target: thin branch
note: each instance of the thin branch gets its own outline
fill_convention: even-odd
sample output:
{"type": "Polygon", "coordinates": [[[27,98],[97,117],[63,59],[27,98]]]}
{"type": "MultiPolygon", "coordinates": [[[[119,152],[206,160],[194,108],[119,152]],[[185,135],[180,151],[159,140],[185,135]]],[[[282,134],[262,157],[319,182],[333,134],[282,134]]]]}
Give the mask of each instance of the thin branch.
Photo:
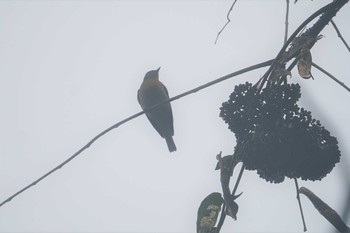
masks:
{"type": "Polygon", "coordinates": [[[166,103],[170,102],[198,91],[206,88],[215,84],[244,73],[270,65],[272,64],[273,60],[270,60],[245,68],[212,81],[193,89],[173,97],[168,100],[151,107],[143,111],[137,113],[113,125],[100,133],[92,139],[84,146],[71,156],[63,162],[42,176],[12,195],[1,203],[0,202],[0,207],[6,203],[11,201],[15,197],[19,195],[28,189],[32,187],[50,175],[64,166],[79,155],[85,150],[91,146],[94,142],[110,131],[131,120],[141,115],[166,103]]]}
{"type": "Polygon", "coordinates": [[[226,218],[226,207],[225,202],[224,202],[220,217],[219,221],[216,228],[216,232],[219,233],[223,225],[226,218]]]}
{"type": "Polygon", "coordinates": [[[314,63],[312,63],[312,67],[313,66],[328,76],[344,88],[348,91],[350,92],[350,88],[344,84],[344,83],[340,81],[331,74],[316,64],[314,63]]]}
{"type": "Polygon", "coordinates": [[[238,188],[238,186],[242,177],[243,173],[245,169],[245,167],[243,163],[240,171],[236,182],[234,188],[232,192],[232,196],[235,196],[235,194],[238,188]]]}
{"type": "Polygon", "coordinates": [[[237,1],[238,0],[235,0],[231,6],[228,12],[226,18],[227,16],[227,21],[225,25],[223,27],[218,33],[216,38],[215,43],[216,44],[218,39],[220,35],[226,27],[231,21],[229,17],[232,10],[237,1]]]}
{"type": "MultiPolygon", "coordinates": [[[[131,120],[143,114],[148,110],[147,110],[140,112],[133,115],[117,123],[103,131],[96,136],[92,139],[84,146],[71,156],[63,162],[45,174],[39,178],[12,195],[1,203],[0,202],[0,207],[4,205],[6,203],[11,201],[12,199],[25,191],[38,183],[53,173],[61,168],[72,160],[88,148],[97,140],[104,135],[110,131],[131,120]]],[[[152,109],[154,108],[152,108],[148,109],[152,109]]]]}
{"type": "Polygon", "coordinates": [[[294,178],[296,189],[297,195],[296,199],[297,198],[299,205],[299,207],[302,219],[304,230],[305,233],[307,230],[305,221],[302,207],[299,193],[299,187],[298,182],[296,178],[294,178]]]}
{"type": "Polygon", "coordinates": [[[333,20],[331,20],[331,23],[334,28],[336,31],[338,36],[342,41],[350,53],[350,48],[349,46],[343,37],[338,28],[333,20]]]}
{"type": "Polygon", "coordinates": [[[289,7],[290,3],[289,0],[286,0],[286,9],[285,24],[285,31],[284,40],[284,44],[287,41],[288,37],[288,33],[289,21],[288,22],[289,18],[289,7]]]}
{"type": "Polygon", "coordinates": [[[212,81],[193,89],[183,93],[171,98],[163,103],[159,104],[160,105],[165,103],[170,102],[196,92],[213,85],[217,83],[221,82],[228,79],[239,75],[250,71],[268,66],[272,64],[273,63],[273,59],[254,65],[248,67],[232,73],[212,81]]]}

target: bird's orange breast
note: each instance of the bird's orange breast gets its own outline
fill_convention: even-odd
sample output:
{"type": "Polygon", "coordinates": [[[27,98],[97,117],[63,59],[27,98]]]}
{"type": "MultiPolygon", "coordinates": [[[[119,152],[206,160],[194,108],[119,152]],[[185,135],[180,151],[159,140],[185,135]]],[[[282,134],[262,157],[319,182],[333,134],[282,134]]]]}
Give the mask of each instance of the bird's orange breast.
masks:
{"type": "Polygon", "coordinates": [[[142,108],[147,108],[164,101],[168,99],[169,97],[167,91],[165,87],[159,80],[154,79],[150,79],[148,80],[144,80],[144,81],[141,86],[138,93],[138,98],[142,108]]]}

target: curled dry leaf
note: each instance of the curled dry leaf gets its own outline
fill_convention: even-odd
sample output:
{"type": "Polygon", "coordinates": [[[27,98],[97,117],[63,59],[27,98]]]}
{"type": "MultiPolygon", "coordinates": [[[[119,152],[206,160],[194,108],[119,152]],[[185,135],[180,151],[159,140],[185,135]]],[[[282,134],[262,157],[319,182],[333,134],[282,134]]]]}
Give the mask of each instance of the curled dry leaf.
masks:
{"type": "Polygon", "coordinates": [[[299,60],[297,65],[299,74],[302,78],[307,79],[312,78],[311,70],[312,60],[312,56],[310,51],[309,48],[306,47],[301,50],[301,56],[299,60]]]}
{"type": "Polygon", "coordinates": [[[301,187],[298,191],[306,196],[307,196],[312,203],[322,216],[326,218],[338,231],[344,233],[348,233],[350,232],[350,228],[343,222],[341,218],[335,210],[334,210],[324,202],[316,195],[311,191],[305,187],[301,187]]]}

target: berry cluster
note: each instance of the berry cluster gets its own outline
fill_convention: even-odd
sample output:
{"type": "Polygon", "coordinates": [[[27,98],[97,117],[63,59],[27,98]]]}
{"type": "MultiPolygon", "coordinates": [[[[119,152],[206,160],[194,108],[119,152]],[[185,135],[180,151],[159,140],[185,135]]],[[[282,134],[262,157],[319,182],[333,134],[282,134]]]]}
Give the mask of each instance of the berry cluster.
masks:
{"type": "Polygon", "coordinates": [[[244,163],[246,168],[250,170],[256,170],[260,177],[268,181],[276,183],[282,182],[285,177],[294,178],[301,178],[304,180],[319,180],[326,176],[333,168],[340,158],[337,139],[329,134],[331,133],[323,127],[318,120],[313,119],[310,112],[298,107],[297,102],[301,96],[299,84],[293,84],[281,85],[273,84],[265,88],[259,93],[256,88],[249,83],[247,83],[236,86],[228,101],[222,104],[220,115],[228,125],[230,130],[236,135],[237,143],[235,150],[235,155],[244,163]]]}

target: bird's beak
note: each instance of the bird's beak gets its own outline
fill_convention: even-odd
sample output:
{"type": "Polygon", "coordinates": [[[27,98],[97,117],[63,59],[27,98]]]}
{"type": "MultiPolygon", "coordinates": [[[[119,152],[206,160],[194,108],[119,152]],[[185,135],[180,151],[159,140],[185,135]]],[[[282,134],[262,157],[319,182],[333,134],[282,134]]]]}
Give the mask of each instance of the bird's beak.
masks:
{"type": "Polygon", "coordinates": [[[157,70],[158,73],[159,71],[161,67],[160,66],[157,70]]]}

